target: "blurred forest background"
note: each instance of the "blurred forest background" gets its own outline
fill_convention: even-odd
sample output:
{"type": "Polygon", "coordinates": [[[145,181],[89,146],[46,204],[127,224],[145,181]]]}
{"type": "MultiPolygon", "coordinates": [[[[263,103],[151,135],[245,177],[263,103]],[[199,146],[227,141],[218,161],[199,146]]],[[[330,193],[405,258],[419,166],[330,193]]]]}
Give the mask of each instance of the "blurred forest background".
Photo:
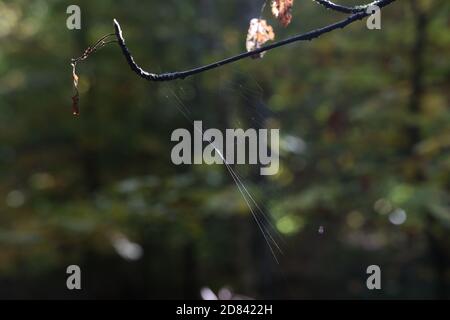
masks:
{"type": "MultiPolygon", "coordinates": [[[[113,31],[112,18],[120,20],[129,47],[138,63],[150,71],[176,71],[208,63],[244,51],[249,20],[259,16],[263,0],[70,1],[14,0],[0,2],[0,298],[201,298],[200,289],[205,286],[216,292],[223,287],[252,298],[450,298],[450,112],[449,108],[450,64],[449,0],[399,0],[382,10],[382,30],[369,31],[364,20],[310,42],[290,45],[268,52],[262,60],[249,59],[189,78],[168,83],[148,83],[131,72],[116,44],[107,46],[79,65],[81,116],[71,116],[72,82],[70,60],[103,35],[113,31]],[[180,113],[180,101],[191,113],[192,119],[203,120],[205,128],[259,127],[280,128],[281,162],[280,174],[261,178],[256,167],[235,166],[282,236],[280,264],[275,263],[242,197],[224,166],[174,166],[170,159],[172,130],[183,127],[192,130],[192,124],[180,113]],[[82,291],[66,290],[66,268],[75,263],[82,269],[82,291]],[[382,269],[382,291],[366,289],[366,268],[374,263],[382,269]],[[78,3],[82,14],[82,30],[66,29],[66,7],[78,3]]],[[[329,11],[309,0],[295,0],[292,24],[284,30],[266,9],[264,16],[274,28],[278,40],[343,19],[345,15],[329,11]]],[[[363,0],[343,1],[339,4],[362,4],[363,0]]]]}

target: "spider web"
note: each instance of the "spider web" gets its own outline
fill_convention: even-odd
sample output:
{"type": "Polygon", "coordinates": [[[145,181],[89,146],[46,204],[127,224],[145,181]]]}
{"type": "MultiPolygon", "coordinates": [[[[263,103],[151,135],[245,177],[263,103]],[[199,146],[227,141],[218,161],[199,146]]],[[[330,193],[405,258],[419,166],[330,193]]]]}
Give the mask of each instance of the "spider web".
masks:
{"type": "MultiPolygon", "coordinates": [[[[236,106],[230,105],[226,106],[228,118],[227,128],[241,128],[245,130],[249,128],[265,128],[270,113],[264,101],[264,89],[253,76],[234,67],[226,71],[226,77],[221,77],[219,72],[214,72],[219,75],[214,82],[213,89],[209,88],[207,94],[219,99],[225,97],[226,103],[232,104],[236,102],[236,106]],[[236,107],[245,109],[243,114],[236,114],[236,107]]],[[[249,210],[275,262],[279,265],[279,255],[284,253],[280,244],[284,240],[272,222],[272,218],[256,198],[248,184],[246,175],[242,174],[237,167],[229,164],[221,152],[212,141],[206,142],[213,147],[224,163],[226,171],[249,210]]],[[[196,87],[201,87],[197,90],[205,90],[200,82],[202,76],[197,76],[185,80],[161,84],[164,93],[164,97],[186,121],[186,128],[192,127],[199,133],[213,126],[203,115],[199,107],[205,106],[195,105],[191,95],[185,93],[196,87]],[[194,125],[194,121],[202,120],[202,129],[194,125]]]]}

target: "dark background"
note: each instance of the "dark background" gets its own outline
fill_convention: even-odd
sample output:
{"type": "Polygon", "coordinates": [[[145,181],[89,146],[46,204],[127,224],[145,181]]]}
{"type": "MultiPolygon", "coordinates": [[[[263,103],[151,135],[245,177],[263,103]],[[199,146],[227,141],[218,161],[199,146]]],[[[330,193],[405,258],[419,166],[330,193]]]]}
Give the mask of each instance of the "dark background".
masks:
{"type": "MultiPolygon", "coordinates": [[[[223,287],[252,298],[450,298],[450,201],[449,197],[450,167],[449,56],[450,52],[449,1],[399,0],[382,10],[382,30],[369,31],[364,20],[308,43],[298,43],[271,51],[261,60],[248,59],[190,78],[169,83],[148,83],[132,73],[116,45],[107,46],[78,66],[81,114],[78,118],[71,115],[72,78],[70,60],[103,35],[113,31],[112,18],[118,18],[136,61],[152,72],[176,71],[207,63],[244,51],[249,19],[259,16],[263,0],[78,1],[82,14],[82,30],[66,29],[68,1],[13,1],[0,1],[0,298],[200,298],[200,289],[205,286],[216,292],[223,287]],[[261,178],[256,167],[236,166],[247,186],[282,235],[280,264],[276,264],[233,180],[223,166],[174,166],[170,159],[170,133],[176,128],[193,128],[183,116],[179,108],[189,109],[191,119],[203,120],[204,126],[213,128],[256,127],[280,128],[281,138],[281,165],[279,174],[261,178]],[[78,264],[82,271],[82,291],[66,290],[66,266],[78,264]],[[366,268],[374,263],[382,269],[382,290],[369,291],[366,287],[366,268]]],[[[292,25],[283,30],[267,9],[263,15],[273,27],[278,40],[332,23],[345,17],[306,0],[295,0],[292,25]]],[[[357,1],[338,1],[343,4],[361,4],[357,1]]]]}

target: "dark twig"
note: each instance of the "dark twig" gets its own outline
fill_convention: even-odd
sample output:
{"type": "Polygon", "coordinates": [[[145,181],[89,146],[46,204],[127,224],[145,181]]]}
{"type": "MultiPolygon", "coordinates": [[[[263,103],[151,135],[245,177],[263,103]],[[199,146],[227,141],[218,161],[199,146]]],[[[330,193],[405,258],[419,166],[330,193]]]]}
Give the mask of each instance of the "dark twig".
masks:
{"type": "Polygon", "coordinates": [[[71,62],[75,64],[80,61],[82,61],[86,59],[93,53],[100,49],[106,45],[113,42],[117,42],[117,40],[105,40],[108,38],[115,35],[114,33],[111,33],[106,35],[101,38],[93,45],[88,47],[83,53],[80,57],[71,59],[71,62]]]}
{"type": "Polygon", "coordinates": [[[312,0],[315,2],[327,8],[338,12],[350,14],[365,11],[369,6],[374,5],[380,5],[376,3],[378,3],[381,1],[374,1],[370,3],[365,5],[361,5],[353,7],[349,7],[333,3],[332,1],[326,0],[312,0]]]}
{"type": "MultiPolygon", "coordinates": [[[[341,29],[354,22],[363,19],[371,14],[362,9],[352,14],[345,19],[330,25],[302,34],[291,37],[259,48],[249,52],[245,52],[229,58],[196,68],[184,71],[157,74],[148,72],[143,69],[138,65],[136,63],[125,43],[125,40],[119,23],[115,18],[114,21],[115,33],[120,47],[131,69],[141,77],[150,81],[169,81],[177,79],[181,79],[229,64],[245,58],[253,56],[294,42],[303,41],[309,41],[334,30],[341,29]]],[[[385,7],[396,0],[380,0],[372,3],[380,8],[385,7]]],[[[327,1],[327,7],[333,3],[327,1]]]]}

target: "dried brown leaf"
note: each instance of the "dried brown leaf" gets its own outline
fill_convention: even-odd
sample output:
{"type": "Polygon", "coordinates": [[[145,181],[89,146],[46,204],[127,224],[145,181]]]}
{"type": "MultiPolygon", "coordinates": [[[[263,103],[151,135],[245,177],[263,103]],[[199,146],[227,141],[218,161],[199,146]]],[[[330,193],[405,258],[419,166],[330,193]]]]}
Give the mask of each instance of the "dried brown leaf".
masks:
{"type": "Polygon", "coordinates": [[[79,99],[78,82],[79,78],[77,74],[76,73],[76,63],[72,63],[71,65],[73,70],[72,71],[73,79],[73,83],[75,91],[74,97],[73,95],[72,98],[72,114],[78,116],[80,112],[79,109],[79,99]]]}
{"type": "MultiPolygon", "coordinates": [[[[250,22],[249,28],[246,41],[246,48],[248,52],[258,49],[268,41],[270,40],[274,40],[275,34],[272,27],[267,24],[266,20],[254,18],[250,22]]],[[[251,57],[256,58],[262,58],[264,55],[264,53],[258,53],[251,57]]]]}
{"type": "Polygon", "coordinates": [[[292,17],[292,13],[291,13],[294,0],[272,0],[272,11],[273,15],[277,18],[284,27],[286,27],[291,23],[292,17]]]}

